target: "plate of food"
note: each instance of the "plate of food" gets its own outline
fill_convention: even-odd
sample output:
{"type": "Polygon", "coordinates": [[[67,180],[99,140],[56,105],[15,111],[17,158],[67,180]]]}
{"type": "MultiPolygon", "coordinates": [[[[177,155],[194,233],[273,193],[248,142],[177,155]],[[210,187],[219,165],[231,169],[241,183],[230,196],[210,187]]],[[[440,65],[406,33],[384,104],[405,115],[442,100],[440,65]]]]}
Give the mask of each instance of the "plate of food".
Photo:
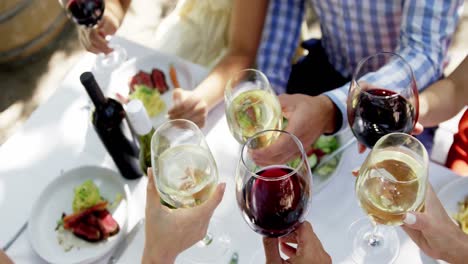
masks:
{"type": "Polygon", "coordinates": [[[127,227],[128,203],[129,191],[118,173],[106,168],[90,166],[84,166],[65,172],[48,185],[35,202],[28,221],[28,234],[31,245],[38,255],[49,263],[89,263],[97,260],[112,250],[124,236],[127,227]]]}
{"type": "Polygon", "coordinates": [[[152,121],[154,126],[156,126],[167,120],[167,112],[173,105],[172,95],[174,88],[181,88],[189,90],[193,89],[194,85],[187,65],[179,59],[157,53],[152,55],[139,58],[134,58],[129,60],[112,73],[107,91],[110,96],[115,96],[120,101],[124,103],[130,99],[138,99],[142,101],[152,121]]]}
{"type": "Polygon", "coordinates": [[[468,235],[468,178],[464,177],[463,178],[457,179],[451,182],[446,185],[438,192],[438,196],[445,209],[449,215],[451,217],[455,220],[463,231],[468,235]]]}
{"type": "Polygon", "coordinates": [[[336,155],[330,160],[324,164],[320,164],[322,159],[336,151],[344,142],[344,137],[336,135],[334,136],[326,136],[322,135],[313,145],[311,149],[307,153],[309,163],[312,171],[314,188],[313,189],[316,194],[325,187],[329,183],[333,176],[337,174],[338,169],[341,163],[341,154],[336,155]]]}

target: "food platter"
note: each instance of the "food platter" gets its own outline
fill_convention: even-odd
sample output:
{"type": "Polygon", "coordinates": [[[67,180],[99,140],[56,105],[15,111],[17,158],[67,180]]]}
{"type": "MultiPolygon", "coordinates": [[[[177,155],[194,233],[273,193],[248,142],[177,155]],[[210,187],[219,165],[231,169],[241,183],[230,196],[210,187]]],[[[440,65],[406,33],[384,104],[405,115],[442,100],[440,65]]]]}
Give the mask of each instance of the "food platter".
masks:
{"type": "Polygon", "coordinates": [[[90,263],[102,257],[113,249],[122,238],[123,240],[127,227],[129,189],[123,182],[120,175],[116,172],[112,170],[100,167],[90,166],[85,166],[73,169],[63,173],[48,185],[34,203],[28,222],[28,235],[31,245],[40,257],[49,263],[90,263]],[[113,200],[116,195],[121,195],[119,200],[110,212],[112,216],[120,227],[120,231],[115,235],[100,242],[88,242],[74,237],[68,239],[70,243],[74,243],[71,247],[66,249],[61,241],[63,237],[56,231],[57,223],[61,218],[62,213],[72,211],[72,207],[74,188],[87,180],[92,180],[99,189],[102,197],[109,200],[113,200]]]}
{"type": "MultiPolygon", "coordinates": [[[[321,164],[321,168],[314,167],[311,161],[311,157],[312,156],[308,155],[310,165],[312,166],[313,184],[313,192],[316,194],[325,188],[331,181],[334,177],[340,173],[340,170],[343,163],[342,157],[342,153],[339,153],[327,163],[321,164]]],[[[336,140],[336,145],[334,146],[334,150],[329,153],[324,153],[327,155],[331,155],[334,151],[338,150],[342,146],[346,144],[351,140],[353,140],[353,136],[350,130],[348,129],[333,136],[336,140]]],[[[315,163],[319,163],[320,159],[315,161],[315,163]]],[[[326,136],[322,136],[321,139],[326,138],[326,136]]]]}
{"type": "MultiPolygon", "coordinates": [[[[152,123],[156,127],[167,120],[167,112],[173,105],[172,97],[174,88],[182,88],[186,90],[193,90],[195,85],[189,71],[189,67],[184,62],[179,59],[159,53],[155,53],[151,55],[137,58],[132,58],[123,64],[111,74],[110,82],[106,89],[107,96],[116,98],[118,93],[127,98],[132,91],[131,89],[132,83],[139,74],[147,75],[150,80],[153,84],[160,94],[160,99],[164,102],[165,108],[160,112],[153,116],[150,115],[152,123]],[[159,78],[154,78],[154,71],[159,71],[167,86],[167,89],[159,90],[161,80],[155,80],[159,78]],[[175,73],[177,82],[174,84],[173,77],[175,73]]],[[[148,112],[151,112],[147,106],[145,103],[148,112]]]]}

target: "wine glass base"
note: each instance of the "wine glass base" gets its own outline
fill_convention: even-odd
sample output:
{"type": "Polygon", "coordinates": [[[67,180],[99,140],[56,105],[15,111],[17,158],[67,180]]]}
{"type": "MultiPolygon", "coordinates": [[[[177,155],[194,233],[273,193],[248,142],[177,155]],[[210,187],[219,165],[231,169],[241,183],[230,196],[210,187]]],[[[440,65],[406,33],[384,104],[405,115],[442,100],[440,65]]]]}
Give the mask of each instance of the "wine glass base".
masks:
{"type": "Polygon", "coordinates": [[[217,227],[220,226],[217,222],[212,219],[209,226],[208,231],[208,240],[206,236],[203,240],[198,242],[190,248],[179,254],[177,263],[185,263],[198,264],[207,263],[205,264],[214,263],[219,263],[221,259],[226,258],[230,250],[231,243],[230,238],[227,234],[223,234],[217,227]]]}
{"type": "Polygon", "coordinates": [[[374,226],[368,218],[362,218],[352,224],[348,232],[349,239],[352,244],[352,252],[351,257],[355,263],[393,263],[399,255],[400,243],[397,233],[393,227],[380,225],[379,226],[376,236],[373,237],[373,232],[374,226]]]}
{"type": "Polygon", "coordinates": [[[97,55],[96,61],[94,67],[96,71],[100,71],[114,69],[118,67],[124,62],[127,60],[127,53],[125,49],[120,46],[116,45],[112,45],[113,51],[106,55],[102,54],[102,53],[97,55]]]}

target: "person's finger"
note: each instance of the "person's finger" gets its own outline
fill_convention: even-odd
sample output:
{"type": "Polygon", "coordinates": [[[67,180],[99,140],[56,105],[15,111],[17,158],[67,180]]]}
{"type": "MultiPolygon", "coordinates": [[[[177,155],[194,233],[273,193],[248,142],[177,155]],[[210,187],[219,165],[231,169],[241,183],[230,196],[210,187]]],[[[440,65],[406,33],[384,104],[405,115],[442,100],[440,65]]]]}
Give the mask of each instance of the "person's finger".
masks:
{"type": "Polygon", "coordinates": [[[295,231],[285,236],[279,238],[279,242],[286,243],[293,243],[297,244],[297,240],[296,233],[295,231]]]}
{"type": "Polygon", "coordinates": [[[362,145],[364,144],[358,143],[358,151],[361,155],[364,151],[365,153],[366,147],[367,146],[362,145]]]}
{"type": "Polygon", "coordinates": [[[106,36],[110,35],[114,35],[117,30],[117,29],[114,23],[109,20],[111,18],[100,20],[104,22],[99,26],[98,25],[98,30],[99,34],[105,38],[106,36]]]}
{"type": "Polygon", "coordinates": [[[215,210],[222,200],[225,191],[226,183],[219,183],[213,195],[205,202],[199,206],[199,210],[205,214],[209,214],[211,218],[211,216],[215,210]]]}
{"type": "Polygon", "coordinates": [[[412,133],[414,135],[418,135],[422,133],[424,129],[423,125],[421,123],[417,122],[414,127],[412,133]]]}
{"type": "Polygon", "coordinates": [[[192,99],[194,98],[188,98],[176,106],[175,106],[171,109],[168,111],[169,116],[178,116],[186,114],[192,111],[196,106],[198,102],[199,101],[192,99]]]}
{"type": "Polygon", "coordinates": [[[280,137],[272,144],[266,147],[258,149],[253,149],[251,153],[253,159],[257,164],[262,165],[270,165],[274,163],[283,163],[289,160],[298,154],[299,149],[294,149],[293,144],[289,144],[290,140],[289,136],[285,135],[280,135],[280,137]]]}
{"type": "Polygon", "coordinates": [[[186,119],[191,120],[195,123],[197,123],[197,124],[205,119],[206,115],[206,111],[205,111],[202,109],[196,109],[192,112],[188,113],[187,112],[186,119]]]}
{"type": "Polygon", "coordinates": [[[401,226],[401,227],[407,234],[420,248],[423,243],[424,245],[425,239],[420,231],[418,230],[411,229],[411,228],[404,225],[401,226]]]}
{"type": "Polygon", "coordinates": [[[160,197],[158,191],[156,190],[156,186],[153,174],[152,169],[151,167],[147,169],[148,182],[147,183],[147,194],[146,203],[147,207],[150,206],[160,206],[160,201],[159,203],[160,197]]]}
{"type": "Polygon", "coordinates": [[[116,95],[117,100],[123,104],[127,104],[129,101],[129,99],[123,95],[117,92],[116,95]]]}
{"type": "Polygon", "coordinates": [[[271,264],[281,264],[282,260],[280,255],[278,243],[278,239],[277,238],[273,238],[263,237],[263,243],[266,261],[266,263],[271,264]]]}
{"type": "Polygon", "coordinates": [[[173,97],[172,95],[174,106],[175,107],[179,106],[180,102],[181,103],[183,95],[183,90],[180,88],[175,88],[173,92],[173,97]]]}
{"type": "Polygon", "coordinates": [[[430,224],[428,217],[428,216],[423,213],[415,212],[407,212],[403,221],[405,226],[412,229],[416,230],[423,231],[427,230],[429,228],[430,224]]]}
{"type": "Polygon", "coordinates": [[[113,51],[112,50],[108,45],[108,43],[105,39],[105,38],[100,35],[96,30],[92,30],[90,33],[90,41],[92,46],[93,46],[101,52],[107,54],[113,51]]]}
{"type": "Polygon", "coordinates": [[[290,258],[296,256],[296,248],[295,248],[291,246],[286,243],[281,242],[280,244],[280,248],[283,253],[290,258]]]}
{"type": "Polygon", "coordinates": [[[324,250],[320,241],[313,230],[312,226],[309,222],[305,221],[297,228],[296,233],[298,246],[296,250],[297,254],[300,255],[304,255],[306,250],[312,248],[315,250],[324,250]]]}

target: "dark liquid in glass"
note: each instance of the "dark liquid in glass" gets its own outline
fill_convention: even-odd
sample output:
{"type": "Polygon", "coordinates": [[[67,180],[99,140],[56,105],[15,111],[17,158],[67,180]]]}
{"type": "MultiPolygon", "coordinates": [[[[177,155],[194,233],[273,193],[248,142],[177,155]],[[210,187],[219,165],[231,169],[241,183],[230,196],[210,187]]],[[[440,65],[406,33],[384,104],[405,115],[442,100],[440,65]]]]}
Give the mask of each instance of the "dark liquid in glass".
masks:
{"type": "MultiPolygon", "coordinates": [[[[309,189],[304,180],[298,174],[294,174],[284,179],[269,181],[252,177],[248,180],[238,201],[243,212],[243,215],[247,222],[256,232],[269,237],[279,237],[288,234],[296,228],[308,205],[309,193],[309,189]]],[[[271,167],[258,172],[257,174],[264,177],[280,177],[292,172],[292,169],[285,167],[271,167]]]]}
{"type": "Polygon", "coordinates": [[[86,26],[87,27],[92,27],[96,25],[102,17],[104,10],[105,5],[103,0],[70,0],[67,5],[67,10],[71,15],[73,19],[77,24],[86,26]]]}
{"type": "Polygon", "coordinates": [[[415,118],[415,110],[413,106],[408,100],[392,91],[378,88],[373,88],[361,93],[357,96],[357,102],[351,102],[356,104],[355,109],[350,109],[349,121],[353,132],[359,142],[365,145],[371,149],[381,137],[392,132],[397,132],[410,133],[413,129],[415,118]]]}

